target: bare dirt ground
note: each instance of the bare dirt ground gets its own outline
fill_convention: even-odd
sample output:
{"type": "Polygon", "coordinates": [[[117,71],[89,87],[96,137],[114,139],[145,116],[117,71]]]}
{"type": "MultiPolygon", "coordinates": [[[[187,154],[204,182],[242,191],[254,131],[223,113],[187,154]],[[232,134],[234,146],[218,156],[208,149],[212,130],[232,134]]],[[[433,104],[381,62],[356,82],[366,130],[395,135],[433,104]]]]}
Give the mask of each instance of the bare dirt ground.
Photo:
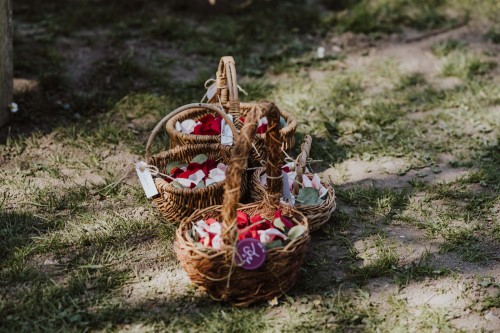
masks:
{"type": "MultiPolygon", "coordinates": [[[[215,71],[219,54],[196,51],[160,40],[146,40],[138,28],[116,39],[116,31],[105,28],[83,30],[53,39],[58,54],[53,61],[65,77],[52,82],[46,75],[18,77],[15,84],[24,114],[16,115],[10,128],[2,129],[0,184],[2,189],[0,274],[0,327],[7,331],[22,330],[49,331],[57,327],[75,331],[280,331],[409,331],[414,332],[479,331],[500,332],[500,296],[498,168],[499,106],[499,66],[480,74],[460,74],[487,62],[500,64],[500,46],[484,38],[491,26],[475,20],[442,33],[430,34],[412,29],[377,39],[364,34],[331,32],[313,39],[313,44],[325,47],[328,59],[315,64],[315,49],[291,58],[282,73],[270,66],[258,77],[240,75],[252,94],[277,101],[303,121],[297,134],[313,133],[323,179],[331,181],[338,194],[338,209],[328,224],[314,236],[297,287],[276,306],[264,304],[243,311],[216,304],[193,286],[173,255],[174,226],[165,223],[146,200],[133,174],[125,174],[132,161],[142,157],[146,137],[158,118],[179,103],[186,103],[204,95],[202,82],[215,71]],[[463,43],[442,57],[435,48],[450,40],[463,43]],[[492,150],[490,155],[473,154],[492,150]],[[36,120],[42,114],[51,119],[36,120]]],[[[49,33],[35,24],[20,24],[16,35],[20,39],[49,33]]]]}

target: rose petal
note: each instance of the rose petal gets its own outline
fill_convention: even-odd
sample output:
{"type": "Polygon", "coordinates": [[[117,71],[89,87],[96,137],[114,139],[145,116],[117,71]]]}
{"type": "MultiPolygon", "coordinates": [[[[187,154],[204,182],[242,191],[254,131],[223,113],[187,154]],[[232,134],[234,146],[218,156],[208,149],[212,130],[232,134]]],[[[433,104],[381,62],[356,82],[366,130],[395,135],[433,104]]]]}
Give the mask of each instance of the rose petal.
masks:
{"type": "Polygon", "coordinates": [[[184,178],[177,178],[176,181],[182,186],[186,188],[190,188],[195,183],[192,180],[184,178]]]}
{"type": "Polygon", "coordinates": [[[221,223],[217,222],[213,222],[215,223],[210,224],[206,230],[208,232],[212,234],[219,235],[221,234],[222,227],[221,223]]]}
{"type": "Polygon", "coordinates": [[[306,187],[313,187],[311,180],[305,175],[303,175],[303,186],[306,187]]]}
{"type": "Polygon", "coordinates": [[[226,172],[227,168],[227,165],[223,164],[224,163],[219,163],[217,166],[217,168],[225,172],[226,172]]]}
{"type": "Polygon", "coordinates": [[[217,249],[215,250],[220,250],[223,244],[222,238],[218,233],[217,236],[216,234],[212,240],[212,248],[217,249]]]}
{"type": "Polygon", "coordinates": [[[225,177],[225,172],[220,169],[216,168],[213,169],[209,171],[209,178],[216,182],[219,182],[225,180],[226,176],[225,177]]]}
{"type": "Polygon", "coordinates": [[[314,188],[318,189],[319,193],[319,198],[320,198],[324,197],[327,193],[328,191],[326,187],[322,184],[318,175],[316,174],[315,173],[312,180],[312,184],[314,188]]]}
{"type": "Polygon", "coordinates": [[[267,243],[271,242],[277,237],[278,237],[286,241],[287,237],[277,229],[273,228],[270,228],[266,230],[258,230],[259,238],[260,236],[260,241],[263,243],[267,243]]]}
{"type": "Polygon", "coordinates": [[[209,226],[214,223],[217,222],[218,224],[218,221],[213,218],[209,218],[205,221],[208,226],[209,226]]]}
{"type": "Polygon", "coordinates": [[[188,120],[185,120],[180,123],[181,131],[182,132],[187,134],[191,134],[193,131],[196,125],[198,125],[198,124],[195,120],[191,119],[186,119],[188,120]]]}
{"type": "Polygon", "coordinates": [[[290,228],[293,227],[293,223],[285,216],[281,216],[281,220],[285,226],[286,228],[290,228]]]}
{"type": "Polygon", "coordinates": [[[204,171],[206,175],[210,175],[209,174],[211,170],[216,168],[217,167],[217,163],[215,160],[211,159],[207,159],[202,165],[202,170],[204,171]]]}
{"type": "Polygon", "coordinates": [[[288,168],[290,171],[295,169],[295,162],[290,162],[286,163],[285,165],[283,165],[282,169],[284,168],[288,168]]]}
{"type": "Polygon", "coordinates": [[[182,127],[179,121],[177,121],[175,125],[175,129],[180,132],[182,131],[182,127]]]}
{"type": "Polygon", "coordinates": [[[245,227],[248,225],[249,217],[245,212],[241,211],[237,211],[237,223],[239,228],[245,227]]]}
{"type": "Polygon", "coordinates": [[[201,170],[198,170],[198,171],[188,177],[189,180],[194,181],[192,182],[196,185],[205,177],[205,173],[201,170]]]}
{"type": "Polygon", "coordinates": [[[206,178],[205,181],[205,185],[207,186],[211,185],[218,182],[216,182],[216,181],[210,178],[206,178]]]}
{"type": "Polygon", "coordinates": [[[267,130],[267,124],[264,124],[260,125],[257,129],[257,134],[265,134],[267,130]]]}
{"type": "Polygon", "coordinates": [[[258,214],[250,218],[250,221],[252,224],[258,222],[262,221],[264,219],[261,217],[262,216],[258,214]]]}

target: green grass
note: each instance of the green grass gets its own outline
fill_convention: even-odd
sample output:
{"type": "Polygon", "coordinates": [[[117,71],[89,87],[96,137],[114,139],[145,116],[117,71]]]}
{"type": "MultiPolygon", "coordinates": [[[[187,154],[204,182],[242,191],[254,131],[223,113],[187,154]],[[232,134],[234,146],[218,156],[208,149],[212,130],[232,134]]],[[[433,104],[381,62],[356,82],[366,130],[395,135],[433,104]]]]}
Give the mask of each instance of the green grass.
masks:
{"type": "MultiPolygon", "coordinates": [[[[186,1],[152,2],[24,1],[14,2],[15,36],[15,76],[39,81],[39,89],[15,94],[21,111],[11,117],[10,129],[0,132],[0,326],[1,332],[104,331],[300,332],[457,331],[462,327],[453,320],[467,309],[457,314],[449,307],[439,309],[416,306],[406,297],[409,290],[457,282],[468,286],[473,278],[463,275],[462,268],[479,273],[495,265],[500,232],[498,221],[500,180],[498,140],[500,89],[495,76],[498,60],[491,48],[498,38],[496,19],[500,13],[497,1],[394,0],[292,1],[255,1],[245,10],[235,5],[196,11],[186,1]],[[337,208],[329,223],[314,235],[297,283],[275,306],[264,303],[240,310],[214,301],[187,282],[173,250],[176,226],[166,224],[146,198],[133,173],[125,176],[126,166],[143,156],[148,134],[160,118],[182,104],[201,100],[204,82],[214,75],[220,55],[234,55],[240,84],[249,94],[241,100],[269,99],[298,118],[297,143],[306,133],[313,136],[312,158],[323,160],[312,165],[317,172],[332,167],[341,174],[335,182],[337,208]],[[419,46],[405,41],[407,36],[420,36],[470,20],[472,28],[479,21],[489,33],[476,36],[481,53],[460,37],[441,36],[424,53],[437,64],[434,68],[405,70],[405,61],[415,61],[394,55],[380,57],[379,51],[419,46]],[[442,87],[439,83],[454,76],[458,83],[452,87],[442,87]],[[383,163],[401,163],[401,169],[387,171],[383,163]],[[317,60],[316,48],[325,47],[326,57],[317,60]],[[425,249],[420,256],[406,257],[415,249],[425,249]],[[362,171],[363,180],[348,180],[362,171]],[[359,166],[349,170],[348,162],[359,166]]],[[[472,319],[483,323],[484,312],[499,306],[497,295],[464,290],[472,319]]],[[[152,152],[162,151],[169,143],[165,133],[158,135],[152,152]]]]}

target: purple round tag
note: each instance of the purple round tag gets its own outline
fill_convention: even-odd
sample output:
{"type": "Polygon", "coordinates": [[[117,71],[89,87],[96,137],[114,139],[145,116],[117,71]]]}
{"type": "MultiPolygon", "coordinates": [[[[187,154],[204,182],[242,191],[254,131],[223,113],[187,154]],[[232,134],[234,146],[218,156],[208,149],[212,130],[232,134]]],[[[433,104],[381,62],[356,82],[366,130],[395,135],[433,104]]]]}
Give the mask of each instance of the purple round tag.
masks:
{"type": "Polygon", "coordinates": [[[259,240],[252,238],[245,238],[245,239],[238,241],[236,248],[237,253],[236,258],[236,264],[241,267],[247,270],[254,270],[260,267],[265,262],[266,256],[266,251],[264,246],[259,240]]]}

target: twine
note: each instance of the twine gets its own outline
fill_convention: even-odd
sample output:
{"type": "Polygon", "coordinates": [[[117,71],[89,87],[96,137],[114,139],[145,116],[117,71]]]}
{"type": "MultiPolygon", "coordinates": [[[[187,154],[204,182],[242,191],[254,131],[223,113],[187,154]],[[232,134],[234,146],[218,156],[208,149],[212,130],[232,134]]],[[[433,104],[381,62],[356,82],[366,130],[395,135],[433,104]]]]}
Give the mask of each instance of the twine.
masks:
{"type": "MultiPolygon", "coordinates": [[[[204,86],[205,89],[207,90],[201,100],[200,103],[203,103],[208,94],[208,90],[209,88],[208,84],[213,82],[217,83],[217,80],[213,78],[209,78],[209,79],[205,81],[204,86]]],[[[248,94],[238,83],[237,86],[238,90],[244,94],[246,96],[248,96],[248,94]]],[[[217,89],[221,89],[226,88],[225,86],[221,86],[217,85],[217,89]]],[[[219,100],[220,102],[220,97],[219,100]]]]}

